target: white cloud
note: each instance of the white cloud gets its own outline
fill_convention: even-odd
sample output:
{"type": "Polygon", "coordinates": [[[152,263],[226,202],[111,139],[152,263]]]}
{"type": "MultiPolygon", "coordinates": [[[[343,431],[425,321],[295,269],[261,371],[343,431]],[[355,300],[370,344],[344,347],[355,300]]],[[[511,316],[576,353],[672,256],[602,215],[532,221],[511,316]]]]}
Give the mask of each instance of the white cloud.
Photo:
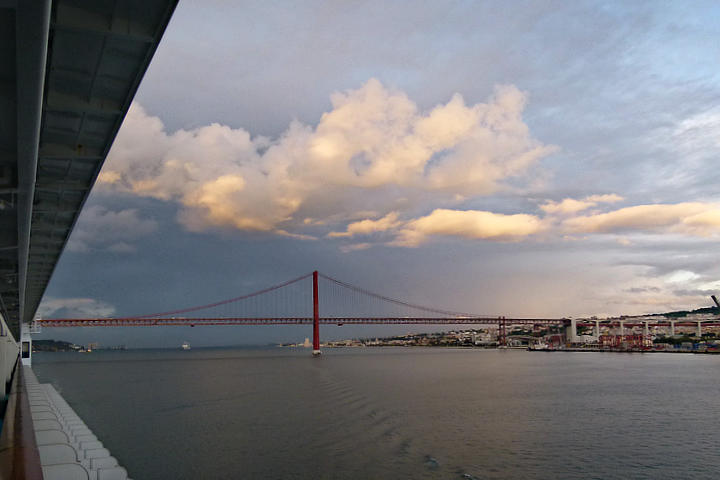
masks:
{"type": "Polygon", "coordinates": [[[587,196],[584,200],[588,202],[601,203],[616,203],[621,201],[624,199],[621,196],[613,193],[609,194],[598,194],[587,196]]]}
{"type": "Polygon", "coordinates": [[[720,147],[720,108],[715,107],[707,111],[696,114],[681,121],[676,125],[670,136],[675,148],[683,150],[686,152],[698,151],[702,152],[708,150],[716,152],[720,147]]]}
{"type": "Polygon", "coordinates": [[[398,220],[398,212],[391,212],[380,219],[376,220],[367,219],[350,223],[345,232],[331,232],[327,235],[330,237],[351,237],[357,235],[368,235],[377,232],[383,232],[392,229],[401,224],[398,220]]]}
{"type": "Polygon", "coordinates": [[[559,202],[550,201],[544,204],[540,205],[540,208],[548,214],[571,214],[579,212],[595,206],[599,203],[615,203],[623,200],[623,198],[616,194],[605,194],[603,195],[592,195],[580,200],[569,198],[564,199],[559,202]]]}
{"type": "Polygon", "coordinates": [[[112,316],[116,311],[113,306],[105,302],[89,298],[65,298],[61,299],[55,298],[45,298],[42,302],[38,310],[37,315],[41,318],[49,318],[61,316],[65,318],[102,318],[112,316]]]}
{"type": "Polygon", "coordinates": [[[141,219],[136,209],[128,209],[117,211],[113,211],[101,206],[92,206],[84,209],[78,223],[71,236],[67,248],[72,251],[106,250],[120,253],[133,252],[134,248],[132,242],[144,236],[151,235],[157,231],[157,223],[151,219],[141,219]]]}
{"type": "Polygon", "coordinates": [[[701,276],[691,271],[685,270],[678,270],[673,272],[665,277],[665,281],[669,283],[677,283],[685,285],[701,278],[701,276]]]}
{"type": "Polygon", "coordinates": [[[594,202],[585,201],[567,198],[559,202],[550,201],[540,206],[541,209],[547,213],[552,214],[569,214],[578,212],[594,206],[594,202]]]}
{"type": "Polygon", "coordinates": [[[436,209],[429,215],[407,222],[399,232],[393,244],[401,246],[416,246],[423,242],[428,235],[457,236],[472,239],[499,240],[503,241],[512,240],[518,240],[544,230],[543,222],[536,216],[524,214],[505,215],[484,211],[469,210],[465,211],[441,209],[436,209]]]}
{"type": "MultiPolygon", "coordinates": [[[[521,116],[528,98],[514,86],[499,86],[488,102],[467,106],[460,94],[424,113],[403,92],[389,89],[373,78],[359,88],[331,95],[332,109],[324,114],[315,128],[294,121],[278,139],[252,138],[247,131],[217,124],[167,134],[162,121],[133,104],[98,181],[101,187],[176,202],[181,206],[179,221],[192,231],[218,227],[301,235],[303,228],[315,228],[331,220],[350,220],[346,212],[373,210],[384,218],[396,211],[397,218],[464,199],[489,194],[503,188],[505,180],[524,175],[539,159],[555,150],[533,139],[521,116]]],[[[343,236],[351,236],[375,225],[362,223],[348,227],[343,236]]]]}
{"type": "Polygon", "coordinates": [[[608,269],[590,285],[584,286],[587,290],[586,300],[592,307],[585,313],[601,315],[636,315],[690,309],[708,305],[710,292],[703,291],[700,287],[703,283],[703,277],[692,271],[680,269],[661,276],[656,270],[648,265],[638,264],[630,265],[615,265],[608,269]]]}
{"type": "Polygon", "coordinates": [[[564,227],[569,231],[575,233],[595,233],[640,232],[644,233],[661,232],[675,233],[693,236],[709,237],[720,234],[720,205],[712,203],[688,202],[689,203],[640,205],[622,208],[614,211],[570,218],[564,221],[564,227]]]}
{"type": "MultiPolygon", "coordinates": [[[[604,212],[608,205],[625,200],[615,192],[546,202],[538,206],[545,216],[519,212],[511,215],[462,208],[462,204],[503,189],[507,180],[518,181],[538,160],[556,150],[533,139],[521,117],[528,97],[514,86],[500,86],[487,102],[468,106],[460,95],[423,113],[403,92],[387,88],[373,78],[359,88],[331,95],[332,107],[314,127],[294,121],[279,138],[252,137],[247,131],[217,124],[167,134],[163,123],[136,105],[132,107],[98,182],[102,187],[179,203],[178,219],[188,230],[199,231],[215,227],[267,232],[304,239],[368,237],[363,243],[341,244],[343,251],[364,248],[372,241],[399,246],[417,246],[433,236],[456,236],[475,240],[515,241],[536,237],[541,233],[562,238],[586,238],[592,234],[669,233],[693,236],[713,236],[720,233],[720,208],[715,204],[698,202],[690,203],[637,205],[604,212]]],[[[118,252],[132,249],[132,239],[117,234],[105,248],[118,252]]],[[[76,249],[93,248],[93,244],[82,231],[74,241],[76,249]]],[[[125,221],[143,222],[131,210],[125,221]]],[[[622,236],[616,241],[627,246],[630,240],[622,236]]]]}
{"type": "MultiPolygon", "coordinates": [[[[521,213],[508,215],[485,211],[436,209],[429,215],[412,220],[394,222],[389,229],[395,232],[397,238],[390,244],[400,246],[416,246],[426,241],[429,236],[456,236],[479,240],[504,241],[518,241],[543,234],[542,238],[559,237],[569,240],[584,240],[595,234],[631,233],[641,235],[671,234],[700,237],[710,237],[720,235],[720,206],[713,203],[689,203],[642,205],[623,208],[605,213],[595,212],[585,215],[577,215],[578,208],[576,204],[594,204],[620,201],[621,197],[614,195],[589,196],[581,201],[566,199],[558,203],[541,205],[541,209],[548,214],[544,217],[521,213]]],[[[624,236],[615,238],[616,243],[625,246],[633,245],[631,240],[624,236]]],[[[334,236],[350,236],[346,231],[334,236]]],[[[365,222],[357,222],[359,227],[365,222]]],[[[371,222],[368,227],[375,224],[371,222]]]]}

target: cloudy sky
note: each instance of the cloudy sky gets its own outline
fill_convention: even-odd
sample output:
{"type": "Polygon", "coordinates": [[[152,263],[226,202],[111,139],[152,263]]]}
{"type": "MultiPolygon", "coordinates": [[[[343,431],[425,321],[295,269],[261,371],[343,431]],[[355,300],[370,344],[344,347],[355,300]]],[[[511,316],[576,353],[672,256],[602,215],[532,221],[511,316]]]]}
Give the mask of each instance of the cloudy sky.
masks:
{"type": "MultiPolygon", "coordinates": [[[[40,312],[44,316],[135,315],[235,297],[315,270],[408,301],[479,314],[515,316],[569,316],[635,314],[708,306],[710,293],[720,292],[720,206],[718,156],[720,152],[720,8],[713,2],[601,2],[597,1],[461,2],[196,2],[183,0],[178,7],[46,293],[40,312]]],[[[184,339],[201,346],[304,339],[308,329],[289,327],[217,327],[201,329],[47,330],[43,337],[145,346],[174,346],[184,339]]],[[[388,328],[344,329],[323,331],[326,338],[388,333],[388,328]]]]}

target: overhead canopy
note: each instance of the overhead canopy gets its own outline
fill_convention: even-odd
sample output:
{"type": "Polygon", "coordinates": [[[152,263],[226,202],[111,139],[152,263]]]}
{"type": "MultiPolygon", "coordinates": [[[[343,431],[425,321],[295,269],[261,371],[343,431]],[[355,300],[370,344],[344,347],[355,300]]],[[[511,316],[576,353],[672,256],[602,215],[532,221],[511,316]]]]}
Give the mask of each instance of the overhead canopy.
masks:
{"type": "Polygon", "coordinates": [[[172,14],[178,0],[28,0],[0,1],[0,313],[18,338],[20,323],[32,320],[62,251],[172,14]]]}

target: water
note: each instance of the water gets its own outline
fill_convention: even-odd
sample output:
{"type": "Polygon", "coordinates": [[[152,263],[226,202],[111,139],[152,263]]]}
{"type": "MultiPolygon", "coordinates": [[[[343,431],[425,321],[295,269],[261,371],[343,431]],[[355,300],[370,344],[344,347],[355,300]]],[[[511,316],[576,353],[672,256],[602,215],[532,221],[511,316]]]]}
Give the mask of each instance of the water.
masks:
{"type": "Polygon", "coordinates": [[[512,479],[610,479],[715,478],[720,456],[716,441],[720,432],[720,356],[665,354],[568,353],[418,348],[379,348],[326,350],[322,358],[311,358],[307,350],[276,349],[196,349],[189,351],[143,351],[35,354],[33,368],[42,382],[51,382],[135,479],[331,479],[512,479]]]}

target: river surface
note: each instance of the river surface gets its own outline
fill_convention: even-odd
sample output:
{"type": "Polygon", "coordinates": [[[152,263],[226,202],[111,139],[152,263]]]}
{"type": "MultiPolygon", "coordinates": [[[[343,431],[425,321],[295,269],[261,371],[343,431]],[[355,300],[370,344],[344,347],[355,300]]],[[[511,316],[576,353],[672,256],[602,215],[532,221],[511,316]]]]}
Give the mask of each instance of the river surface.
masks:
{"type": "Polygon", "coordinates": [[[311,358],[308,350],[283,348],[254,349],[231,348],[182,351],[156,350],[80,353],[38,353],[32,358],[39,381],[52,383],[135,480],[156,479],[641,479],[716,478],[720,460],[720,356],[680,354],[561,353],[437,348],[382,348],[328,349],[321,358],[311,358]]]}

